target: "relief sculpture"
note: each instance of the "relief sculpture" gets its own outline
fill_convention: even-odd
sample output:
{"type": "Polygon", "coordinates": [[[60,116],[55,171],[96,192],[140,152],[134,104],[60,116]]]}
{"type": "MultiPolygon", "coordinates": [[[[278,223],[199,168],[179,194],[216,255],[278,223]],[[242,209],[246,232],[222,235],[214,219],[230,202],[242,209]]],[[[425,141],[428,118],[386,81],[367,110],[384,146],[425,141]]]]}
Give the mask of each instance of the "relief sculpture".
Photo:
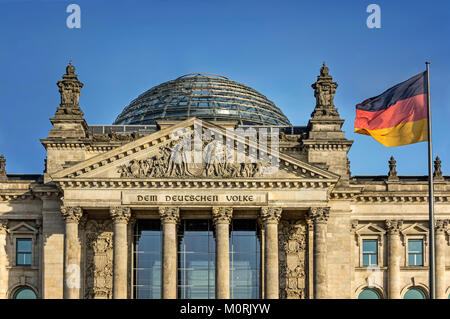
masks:
{"type": "Polygon", "coordinates": [[[306,226],[304,222],[300,220],[290,221],[292,220],[281,220],[279,226],[279,248],[280,276],[280,298],[285,299],[302,299],[306,298],[305,293],[305,286],[306,282],[305,277],[305,265],[306,233],[306,226]]]}
{"type": "Polygon", "coordinates": [[[147,178],[178,177],[223,177],[227,178],[250,177],[257,177],[263,175],[266,169],[270,164],[257,160],[251,162],[239,163],[235,161],[226,160],[230,153],[223,144],[217,145],[212,142],[205,146],[203,157],[207,159],[199,163],[193,163],[193,160],[186,158],[192,153],[184,151],[182,142],[173,141],[167,145],[159,147],[158,153],[150,158],[139,160],[133,160],[118,167],[118,171],[120,177],[129,178],[147,178]]]}
{"type": "Polygon", "coordinates": [[[113,241],[112,222],[108,220],[103,221],[89,220],[86,224],[85,238],[86,244],[86,249],[85,288],[85,298],[92,299],[112,299],[113,271],[113,241]]]}

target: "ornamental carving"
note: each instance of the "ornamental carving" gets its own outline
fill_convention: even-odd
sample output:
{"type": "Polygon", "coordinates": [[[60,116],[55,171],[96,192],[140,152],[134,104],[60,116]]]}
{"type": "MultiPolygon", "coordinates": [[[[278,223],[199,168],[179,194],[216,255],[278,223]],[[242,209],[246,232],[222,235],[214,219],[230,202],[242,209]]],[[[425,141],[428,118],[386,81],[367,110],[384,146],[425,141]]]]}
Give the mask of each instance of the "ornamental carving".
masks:
{"type": "Polygon", "coordinates": [[[203,153],[200,151],[203,160],[197,163],[193,161],[194,156],[190,156],[195,152],[184,151],[188,149],[185,142],[172,141],[168,144],[164,146],[160,146],[156,155],[146,159],[136,160],[132,160],[127,164],[119,165],[118,172],[122,178],[153,178],[176,177],[196,177],[247,178],[257,177],[263,175],[270,164],[257,160],[251,162],[239,163],[230,159],[229,154],[232,152],[227,150],[227,146],[213,140],[204,142],[203,153]]]}
{"type": "Polygon", "coordinates": [[[66,222],[71,222],[78,223],[80,220],[83,214],[82,208],[80,207],[63,206],[62,208],[61,206],[61,213],[63,216],[66,222]]]}
{"type": "Polygon", "coordinates": [[[403,221],[401,220],[386,220],[385,222],[386,228],[389,234],[392,235],[399,235],[402,227],[403,225],[403,221]]]}
{"type": "Polygon", "coordinates": [[[305,292],[306,280],[305,270],[306,248],[306,240],[307,226],[305,222],[300,220],[290,221],[292,220],[282,220],[279,225],[279,254],[280,276],[280,298],[287,299],[302,299],[306,298],[305,292]]]}
{"type": "Polygon", "coordinates": [[[327,223],[329,216],[330,207],[311,207],[308,213],[308,217],[315,223],[327,223]]]}
{"type": "Polygon", "coordinates": [[[448,228],[449,222],[448,220],[436,220],[435,223],[435,229],[436,233],[444,233],[446,232],[448,228]]]}
{"type": "Polygon", "coordinates": [[[140,138],[144,136],[144,134],[139,134],[141,133],[134,132],[130,134],[113,132],[109,132],[111,133],[101,134],[94,134],[90,133],[88,134],[88,138],[94,142],[130,142],[140,138]]]}
{"type": "Polygon", "coordinates": [[[436,180],[443,180],[443,176],[441,168],[441,161],[439,157],[437,156],[434,162],[434,174],[433,174],[436,180]]]}
{"type": "Polygon", "coordinates": [[[261,208],[260,217],[263,224],[272,223],[278,223],[281,217],[282,212],[282,208],[276,207],[263,207],[261,208]]]}
{"type": "Polygon", "coordinates": [[[312,116],[314,118],[325,116],[339,116],[337,110],[334,105],[334,97],[338,84],[332,81],[332,77],[329,75],[329,68],[324,63],[320,70],[320,74],[317,78],[317,81],[311,86],[314,90],[314,95],[316,99],[316,106],[312,116]]]}
{"type": "Polygon", "coordinates": [[[129,220],[131,216],[131,210],[129,207],[119,206],[118,207],[114,207],[110,208],[110,214],[115,224],[116,223],[128,223],[129,220]]]}
{"type": "Polygon", "coordinates": [[[221,223],[225,223],[229,224],[231,221],[233,210],[231,207],[213,207],[212,213],[213,217],[213,222],[216,224],[221,223]]]}
{"type": "Polygon", "coordinates": [[[159,211],[160,217],[164,224],[165,223],[178,223],[179,221],[179,208],[177,207],[159,207],[159,211]]]}
{"type": "Polygon", "coordinates": [[[60,110],[59,108],[60,113],[64,110],[66,114],[82,114],[81,109],[79,109],[79,99],[83,85],[78,79],[75,73],[75,68],[70,61],[69,64],[66,68],[66,74],[63,75],[63,79],[57,83],[61,97],[60,110]]]}
{"type": "Polygon", "coordinates": [[[86,249],[85,268],[85,298],[92,299],[112,299],[113,277],[113,237],[112,222],[108,220],[99,221],[95,220],[90,220],[86,222],[85,235],[85,245],[86,249]]]}
{"type": "Polygon", "coordinates": [[[8,221],[6,220],[0,220],[0,234],[6,234],[8,229],[8,221]]]}

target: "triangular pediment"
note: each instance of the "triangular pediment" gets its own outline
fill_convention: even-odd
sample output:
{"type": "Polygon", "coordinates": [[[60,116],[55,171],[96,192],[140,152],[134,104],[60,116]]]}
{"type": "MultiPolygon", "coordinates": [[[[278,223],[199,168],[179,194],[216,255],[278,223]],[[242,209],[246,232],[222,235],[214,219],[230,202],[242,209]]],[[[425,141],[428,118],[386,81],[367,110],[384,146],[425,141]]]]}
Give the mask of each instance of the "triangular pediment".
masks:
{"type": "Polygon", "coordinates": [[[21,222],[16,225],[10,228],[9,231],[11,233],[37,233],[38,231],[38,230],[27,223],[25,222],[21,222]]]}
{"type": "Polygon", "coordinates": [[[267,147],[253,139],[245,138],[238,134],[232,134],[224,128],[209,122],[192,118],[146,136],[115,149],[96,156],[57,172],[50,176],[54,181],[83,179],[96,180],[145,179],[149,180],[156,179],[267,179],[298,180],[318,180],[334,183],[339,179],[337,175],[304,162],[289,155],[273,151],[269,142],[267,147]],[[223,144],[218,144],[214,136],[223,136],[223,144]],[[191,138],[191,144],[185,144],[191,138]]]}

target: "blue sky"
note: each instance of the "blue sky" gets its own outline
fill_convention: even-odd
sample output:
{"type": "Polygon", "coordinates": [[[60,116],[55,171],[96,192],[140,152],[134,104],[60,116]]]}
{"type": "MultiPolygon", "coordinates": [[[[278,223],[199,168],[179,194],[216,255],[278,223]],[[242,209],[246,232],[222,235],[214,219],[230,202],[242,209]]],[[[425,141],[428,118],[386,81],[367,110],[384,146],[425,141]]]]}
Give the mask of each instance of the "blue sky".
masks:
{"type": "Polygon", "coordinates": [[[343,120],[347,138],[355,141],[349,153],[352,175],[378,175],[387,173],[389,156],[394,155],[397,160],[397,170],[400,175],[427,175],[427,143],[391,148],[387,148],[368,137],[353,133],[356,104],[424,70],[426,59],[431,61],[431,82],[434,155],[439,155],[442,160],[444,174],[450,175],[450,143],[447,137],[450,117],[450,40],[450,0],[418,1],[388,0],[256,1],[252,0],[202,1],[193,0],[103,1],[18,1],[0,0],[0,153],[6,156],[8,173],[43,173],[45,150],[38,139],[47,137],[52,124],[47,120],[53,116],[59,101],[57,82],[61,77],[69,60],[73,60],[79,79],[85,84],[80,101],[88,124],[110,124],[130,101],[149,88],[187,73],[196,72],[217,73],[252,87],[265,95],[281,108],[294,125],[306,125],[315,104],[311,84],[316,80],[322,61],[326,61],[331,74],[339,86],[334,100],[343,120]],[[81,29],[69,29],[66,25],[66,8],[71,2],[81,6],[81,29]],[[369,29],[366,25],[366,6],[376,2],[381,8],[381,29],[369,29]]]}

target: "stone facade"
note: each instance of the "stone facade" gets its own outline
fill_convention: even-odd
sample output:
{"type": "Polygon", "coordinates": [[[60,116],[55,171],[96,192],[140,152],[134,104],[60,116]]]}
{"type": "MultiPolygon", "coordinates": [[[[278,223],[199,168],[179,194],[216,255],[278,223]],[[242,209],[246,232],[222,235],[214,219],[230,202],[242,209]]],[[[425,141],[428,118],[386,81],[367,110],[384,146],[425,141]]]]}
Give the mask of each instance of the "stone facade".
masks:
{"type": "MultiPolygon", "coordinates": [[[[230,223],[233,219],[250,218],[258,220],[261,245],[261,294],[263,298],[357,298],[362,291],[371,288],[384,298],[402,298],[409,289],[415,286],[428,296],[428,177],[397,176],[395,158],[390,158],[387,176],[351,176],[347,154],[352,144],[342,130],[343,122],[333,101],[337,86],[324,63],[313,86],[316,103],[307,126],[279,134],[278,170],[272,172],[261,162],[251,160],[252,140],[243,139],[244,163],[228,165],[216,160],[218,154],[227,153],[229,149],[208,148],[212,162],[187,165],[172,151],[183,144],[171,134],[179,129],[195,137],[200,123],[202,132],[208,130],[220,135],[236,124],[205,121],[194,118],[171,122],[160,121],[158,129],[151,133],[134,132],[127,134],[109,133],[95,134],[87,124],[78,102],[83,85],[78,79],[71,62],[58,85],[62,101],[51,121],[53,126],[47,138],[41,140],[47,152],[46,168],[43,176],[7,174],[6,159],[0,155],[0,298],[13,298],[21,288],[31,289],[38,298],[134,298],[133,283],[134,224],[142,219],[160,219],[162,236],[162,298],[177,299],[177,225],[185,218],[207,218],[213,221],[216,244],[216,298],[230,299],[229,258],[230,223]],[[408,261],[408,240],[423,240],[423,264],[411,267],[408,261]],[[32,247],[30,265],[19,265],[17,239],[30,239],[32,247]],[[365,265],[363,253],[364,240],[376,240],[377,251],[375,267],[365,265]]],[[[441,172],[441,161],[437,158],[435,164],[435,183],[437,298],[447,298],[450,292],[450,178],[441,172]]],[[[269,149],[268,154],[275,157],[273,150],[269,149]]],[[[201,147],[209,147],[209,140],[201,147]]]]}

